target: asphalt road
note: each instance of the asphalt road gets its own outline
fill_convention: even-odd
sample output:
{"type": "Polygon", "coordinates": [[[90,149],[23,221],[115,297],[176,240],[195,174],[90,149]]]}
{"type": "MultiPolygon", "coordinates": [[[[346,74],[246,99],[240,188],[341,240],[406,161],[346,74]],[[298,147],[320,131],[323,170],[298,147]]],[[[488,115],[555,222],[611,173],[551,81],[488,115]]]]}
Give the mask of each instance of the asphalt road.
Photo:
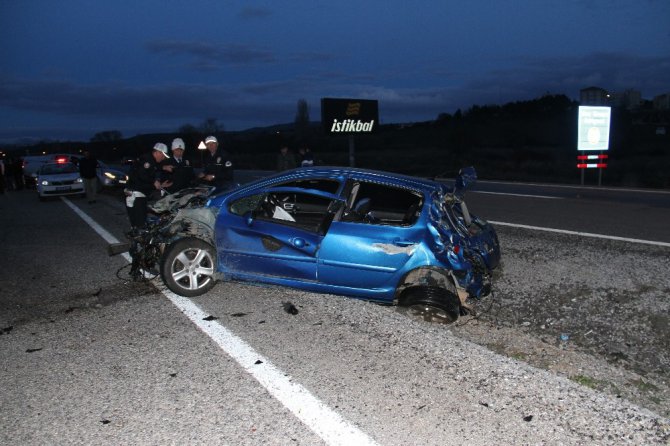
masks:
{"type": "MultiPolygon", "coordinates": [[[[106,256],[106,242],[94,228],[106,230],[109,237],[121,240],[128,221],[119,195],[103,194],[95,205],[78,198],[40,203],[32,190],[0,195],[0,372],[0,443],[7,444],[414,444],[668,444],[670,421],[624,400],[606,396],[568,380],[492,352],[455,336],[448,327],[418,322],[393,309],[350,299],[240,283],[220,283],[212,292],[193,300],[178,298],[149,283],[129,282],[124,275],[125,258],[106,256]],[[285,312],[281,303],[290,301],[300,310],[296,316],[285,312]]],[[[467,196],[471,210],[490,220],[670,243],[666,228],[670,220],[670,207],[642,201],[576,197],[549,198],[499,194],[506,190],[480,191],[467,196]]]]}

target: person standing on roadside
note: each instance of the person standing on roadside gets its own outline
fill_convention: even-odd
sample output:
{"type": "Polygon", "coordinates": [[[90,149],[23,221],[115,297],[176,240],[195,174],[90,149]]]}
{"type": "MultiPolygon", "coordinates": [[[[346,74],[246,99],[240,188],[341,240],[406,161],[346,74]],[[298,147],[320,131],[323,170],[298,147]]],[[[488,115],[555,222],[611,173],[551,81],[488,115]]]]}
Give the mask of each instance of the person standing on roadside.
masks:
{"type": "Polygon", "coordinates": [[[5,167],[4,160],[0,159],[0,193],[3,194],[5,193],[5,167]]]}
{"type": "Polygon", "coordinates": [[[279,152],[277,156],[277,171],[282,171],[292,169],[296,167],[296,160],[294,154],[290,152],[288,146],[282,145],[279,152]]]}
{"type": "Polygon", "coordinates": [[[233,185],[234,172],[232,160],[227,152],[219,147],[217,138],[213,136],[209,136],[205,140],[206,152],[203,159],[203,171],[198,176],[201,182],[206,185],[213,186],[219,189],[227,189],[233,185]]]}
{"type": "Polygon", "coordinates": [[[11,165],[11,169],[14,180],[15,190],[20,190],[24,189],[25,182],[23,168],[23,161],[20,157],[16,157],[11,165]]]}
{"type": "Polygon", "coordinates": [[[91,155],[90,151],[86,150],[83,158],[79,160],[79,172],[84,184],[84,188],[86,195],[89,204],[96,203],[98,182],[97,175],[98,161],[91,155]]]}
{"type": "Polygon", "coordinates": [[[300,163],[300,167],[314,167],[314,160],[312,152],[308,146],[305,145],[299,148],[300,163]]]}
{"type": "Polygon", "coordinates": [[[180,138],[175,138],[172,142],[171,149],[172,153],[172,157],[162,162],[165,164],[170,164],[172,167],[172,172],[168,175],[165,176],[172,181],[172,185],[167,188],[168,193],[174,193],[191,186],[194,179],[194,172],[191,163],[183,157],[185,150],[185,146],[184,141],[180,138]]]}
{"type": "Polygon", "coordinates": [[[132,229],[144,228],[146,223],[147,213],[147,205],[148,199],[154,191],[160,191],[167,187],[171,186],[171,181],[161,181],[161,173],[163,170],[159,166],[162,161],[169,158],[167,146],[162,143],[156,143],[151,153],[143,155],[135,161],[129,173],[129,178],[127,187],[124,191],[126,196],[126,207],[132,229]]]}

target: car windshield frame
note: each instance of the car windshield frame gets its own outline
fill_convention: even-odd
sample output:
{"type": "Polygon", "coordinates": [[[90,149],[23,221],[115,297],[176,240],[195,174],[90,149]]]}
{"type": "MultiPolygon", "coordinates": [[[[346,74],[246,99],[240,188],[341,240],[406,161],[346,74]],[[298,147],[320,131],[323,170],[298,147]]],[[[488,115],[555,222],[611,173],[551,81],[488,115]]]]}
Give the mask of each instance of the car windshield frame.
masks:
{"type": "Polygon", "coordinates": [[[51,163],[41,166],[39,171],[39,175],[53,175],[66,174],[79,173],[78,167],[73,163],[51,163]]]}

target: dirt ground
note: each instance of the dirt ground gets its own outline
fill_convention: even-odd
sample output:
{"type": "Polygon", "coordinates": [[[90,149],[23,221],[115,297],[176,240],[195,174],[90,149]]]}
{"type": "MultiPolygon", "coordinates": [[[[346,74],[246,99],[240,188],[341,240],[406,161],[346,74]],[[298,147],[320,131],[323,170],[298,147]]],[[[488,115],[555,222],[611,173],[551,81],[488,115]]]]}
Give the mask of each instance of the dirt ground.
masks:
{"type": "Polygon", "coordinates": [[[495,351],[537,367],[553,371],[581,384],[630,401],[664,416],[670,416],[670,250],[666,248],[556,234],[540,233],[521,229],[498,228],[503,255],[502,267],[494,275],[494,294],[475,303],[477,315],[463,317],[450,327],[453,333],[495,351]]]}

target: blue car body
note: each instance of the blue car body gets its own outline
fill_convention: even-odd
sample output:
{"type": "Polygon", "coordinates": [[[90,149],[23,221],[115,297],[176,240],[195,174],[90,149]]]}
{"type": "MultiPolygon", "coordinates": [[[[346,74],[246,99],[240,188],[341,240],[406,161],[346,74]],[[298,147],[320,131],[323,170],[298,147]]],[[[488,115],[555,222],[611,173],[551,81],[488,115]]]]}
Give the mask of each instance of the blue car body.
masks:
{"type": "Polygon", "coordinates": [[[485,221],[469,214],[463,200],[463,192],[477,178],[473,168],[467,168],[457,179],[455,189],[435,181],[385,172],[353,168],[316,167],[295,169],[264,178],[212,197],[205,205],[215,216],[211,243],[215,245],[216,269],[227,278],[276,284],[312,291],[345,295],[388,303],[397,303],[401,292],[411,287],[453,282],[461,299],[485,296],[490,292],[492,271],[500,262],[500,249],[495,229],[485,221]]]}

